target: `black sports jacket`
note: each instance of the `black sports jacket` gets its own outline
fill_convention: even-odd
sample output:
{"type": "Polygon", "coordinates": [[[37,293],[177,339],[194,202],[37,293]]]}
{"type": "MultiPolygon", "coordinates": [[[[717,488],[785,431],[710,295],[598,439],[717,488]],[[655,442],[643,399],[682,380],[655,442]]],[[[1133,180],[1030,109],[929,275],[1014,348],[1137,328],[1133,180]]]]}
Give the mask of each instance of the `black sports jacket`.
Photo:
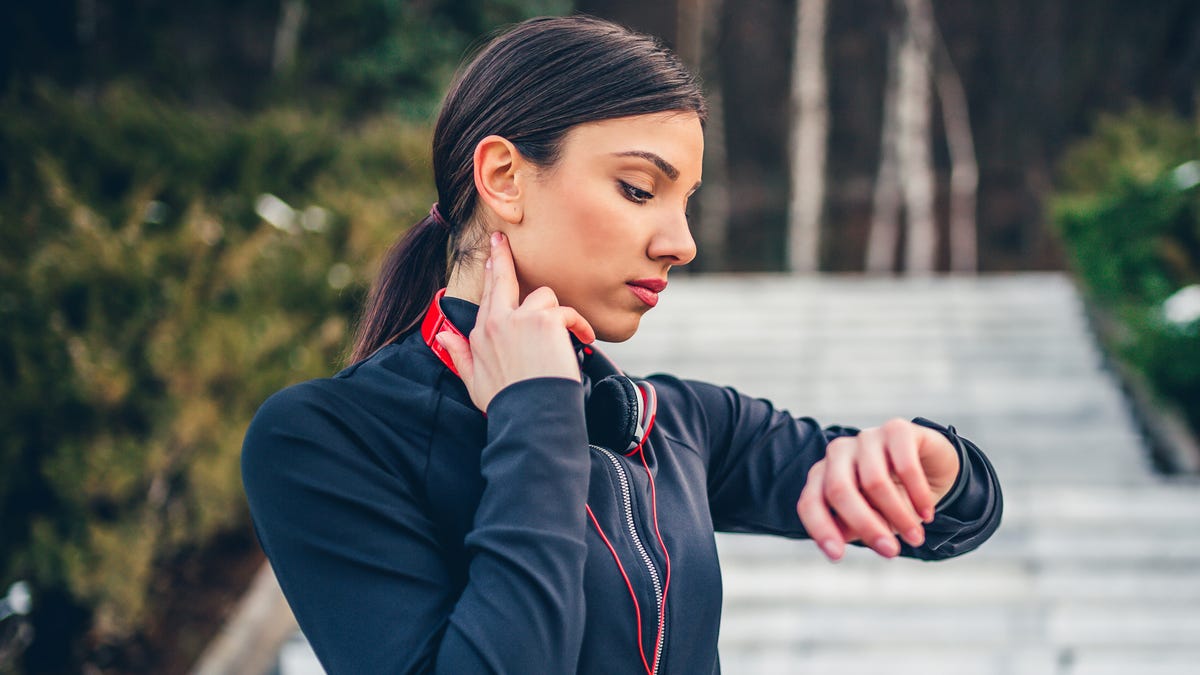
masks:
{"type": "MultiPolygon", "coordinates": [[[[821,426],[728,388],[661,375],[648,376],[658,395],[657,420],[641,452],[628,456],[588,444],[584,407],[592,382],[546,377],[514,383],[495,395],[484,417],[472,404],[464,385],[415,333],[332,376],[295,385],[272,395],[259,409],[244,438],[242,472],[256,531],[300,625],[329,673],[719,673],[717,645],[722,588],[713,531],[770,533],[795,538],[807,537],[795,509],[808,472],[833,437],[856,434],[857,428],[821,426]]],[[[959,449],[963,469],[917,549],[901,542],[902,555],[931,560],[960,555],[980,545],[999,525],[1003,503],[995,472],[979,449],[949,429],[920,418],[915,421],[943,432],[959,449]]],[[[474,326],[476,305],[447,297],[441,306],[464,335],[474,326]]]]}

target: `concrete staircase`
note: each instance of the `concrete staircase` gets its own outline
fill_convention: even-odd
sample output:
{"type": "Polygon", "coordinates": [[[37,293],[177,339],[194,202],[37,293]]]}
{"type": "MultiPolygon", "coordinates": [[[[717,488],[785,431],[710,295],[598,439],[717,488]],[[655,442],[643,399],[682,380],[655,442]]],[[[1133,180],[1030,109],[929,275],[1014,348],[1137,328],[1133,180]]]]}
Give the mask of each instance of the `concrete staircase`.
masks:
{"type": "Polygon", "coordinates": [[[975,278],[879,279],[856,277],[720,276],[674,280],[633,341],[606,349],[631,375],[662,371],[736,387],[823,423],[874,426],[893,416],[923,416],[954,426],[992,458],[1005,491],[1005,516],[999,531],[980,549],[957,559],[935,563],[884,558],[854,546],[840,563],[830,564],[811,543],[742,535],[718,535],[724,573],[725,605],[721,641],[723,671],[728,673],[1015,674],[1200,673],[1200,484],[1194,479],[1168,479],[1154,472],[1125,401],[1088,329],[1077,293],[1068,278],[1054,273],[975,278]]]}

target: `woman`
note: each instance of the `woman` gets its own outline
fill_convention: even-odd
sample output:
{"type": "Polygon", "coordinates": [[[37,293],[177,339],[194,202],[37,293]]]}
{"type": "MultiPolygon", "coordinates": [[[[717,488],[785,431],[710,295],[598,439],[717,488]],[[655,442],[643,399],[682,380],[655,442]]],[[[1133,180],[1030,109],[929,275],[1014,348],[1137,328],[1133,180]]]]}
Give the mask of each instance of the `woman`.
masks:
{"type": "Polygon", "coordinates": [[[933,422],[895,420],[875,429],[823,428],[730,389],[658,375],[636,382],[625,377],[591,342],[627,340],[657,301],[670,269],[695,257],[684,209],[700,182],[705,106],[697,85],[676,58],[653,40],[596,19],[573,17],[527,21],[492,41],[459,75],[446,98],[433,138],[438,204],[388,254],[363,316],[351,365],[333,377],[290,386],[264,403],[247,432],[243,458],[244,481],[257,532],[301,627],[329,672],[684,673],[719,672],[716,647],[722,594],[713,530],[771,533],[815,540],[833,561],[858,540],[885,557],[949,558],[978,546],[999,524],[1002,500],[994,472],[978,448],[933,422]]]}

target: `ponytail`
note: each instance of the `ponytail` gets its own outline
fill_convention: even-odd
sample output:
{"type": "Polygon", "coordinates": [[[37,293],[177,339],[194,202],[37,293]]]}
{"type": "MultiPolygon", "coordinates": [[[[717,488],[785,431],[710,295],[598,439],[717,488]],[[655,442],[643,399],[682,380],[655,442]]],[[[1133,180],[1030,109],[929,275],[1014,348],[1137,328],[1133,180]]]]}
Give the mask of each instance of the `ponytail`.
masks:
{"type": "Polygon", "coordinates": [[[354,363],[366,358],[382,347],[396,340],[417,327],[434,295],[448,282],[447,249],[452,229],[439,212],[436,203],[429,214],[392,245],[385,256],[378,276],[372,287],[359,322],[349,363],[354,363]]]}

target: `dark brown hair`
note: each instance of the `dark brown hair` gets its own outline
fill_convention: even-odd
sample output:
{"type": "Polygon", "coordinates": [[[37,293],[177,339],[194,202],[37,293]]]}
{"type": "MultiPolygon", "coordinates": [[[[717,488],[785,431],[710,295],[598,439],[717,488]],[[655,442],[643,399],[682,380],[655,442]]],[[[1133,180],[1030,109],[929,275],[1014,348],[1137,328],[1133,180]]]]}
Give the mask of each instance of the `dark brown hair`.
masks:
{"type": "Polygon", "coordinates": [[[698,83],[674,54],[657,39],[591,16],[537,18],[520,23],[491,40],[458,74],[448,92],[435,127],[433,142],[433,166],[441,220],[432,213],[414,226],[389,249],[370,292],[358,326],[350,361],[355,363],[417,328],[436,291],[447,283],[449,269],[478,245],[466,231],[476,208],[473,159],[475,146],[488,135],[499,135],[511,141],[523,156],[540,167],[550,166],[557,160],[565,133],[578,124],[635,115],[674,111],[695,112],[704,123],[707,111],[698,83]]]}

